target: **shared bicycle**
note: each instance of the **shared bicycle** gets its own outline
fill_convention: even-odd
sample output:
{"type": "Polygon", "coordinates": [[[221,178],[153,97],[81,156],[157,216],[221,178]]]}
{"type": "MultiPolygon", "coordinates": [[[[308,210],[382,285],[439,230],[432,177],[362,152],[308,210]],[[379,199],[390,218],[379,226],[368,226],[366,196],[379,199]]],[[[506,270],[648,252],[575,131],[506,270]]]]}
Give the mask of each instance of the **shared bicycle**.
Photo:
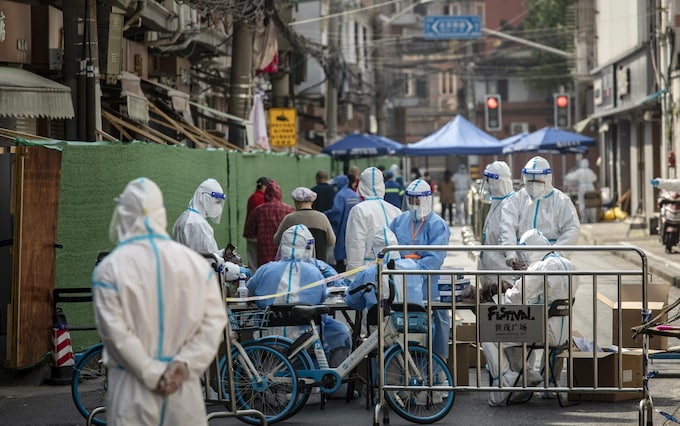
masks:
{"type": "MultiPolygon", "coordinates": [[[[426,424],[437,422],[447,415],[454,403],[455,393],[445,388],[453,385],[453,379],[446,363],[441,357],[416,342],[409,342],[407,351],[401,337],[406,323],[410,333],[428,333],[427,312],[412,311],[408,313],[408,320],[397,310],[402,305],[385,303],[385,315],[381,322],[386,350],[385,354],[384,385],[406,386],[402,389],[385,391],[386,402],[398,415],[412,422],[426,424]]],[[[321,338],[318,331],[317,320],[320,316],[329,312],[329,307],[325,305],[308,306],[299,305],[283,307],[289,313],[288,317],[307,322],[310,328],[294,340],[281,336],[265,336],[244,345],[261,344],[273,347],[285,355],[294,367],[300,384],[292,406],[278,416],[277,421],[290,417],[298,412],[304,407],[314,388],[318,387],[323,394],[330,394],[336,392],[354,369],[379,347],[379,332],[377,328],[345,359],[333,368],[329,367],[327,358],[322,348],[321,338]],[[315,361],[309,354],[310,350],[314,355],[315,361]]],[[[375,291],[375,284],[368,283],[351,290],[352,293],[363,291],[375,291]]],[[[266,311],[281,312],[282,308],[272,304],[266,311]]]]}

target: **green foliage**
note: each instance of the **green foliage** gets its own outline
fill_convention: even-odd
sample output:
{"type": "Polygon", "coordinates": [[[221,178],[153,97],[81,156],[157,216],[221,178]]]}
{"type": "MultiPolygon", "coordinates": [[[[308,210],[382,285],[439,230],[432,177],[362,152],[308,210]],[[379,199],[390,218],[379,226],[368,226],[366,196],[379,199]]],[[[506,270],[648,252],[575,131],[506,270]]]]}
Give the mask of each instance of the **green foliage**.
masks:
{"type": "MultiPolygon", "coordinates": [[[[568,9],[572,0],[526,0],[525,7],[527,11],[527,17],[522,24],[526,39],[558,49],[568,51],[572,43],[573,31],[567,24],[568,9]]],[[[561,86],[569,88],[572,83],[568,59],[542,50],[533,50],[532,55],[539,65],[529,70],[529,85],[534,88],[547,91],[555,91],[561,86]]]]}

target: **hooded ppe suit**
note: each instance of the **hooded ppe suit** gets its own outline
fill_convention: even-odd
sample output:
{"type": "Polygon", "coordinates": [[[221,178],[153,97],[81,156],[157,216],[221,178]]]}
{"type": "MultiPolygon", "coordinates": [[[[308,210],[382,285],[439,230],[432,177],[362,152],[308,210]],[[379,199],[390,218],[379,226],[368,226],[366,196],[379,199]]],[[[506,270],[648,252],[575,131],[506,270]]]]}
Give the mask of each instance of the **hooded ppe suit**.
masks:
{"type": "Polygon", "coordinates": [[[172,240],[166,232],[166,215],[161,192],[155,183],[145,178],[139,178],[129,183],[120,197],[115,211],[113,225],[119,244],[94,270],[92,283],[95,318],[99,334],[104,345],[103,360],[108,369],[108,397],[106,414],[108,425],[144,424],[149,425],[207,425],[206,413],[199,378],[215,356],[226,321],[226,312],[216,276],[207,261],[194,251],[172,240]],[[188,376],[177,392],[164,396],[152,393],[170,362],[184,362],[188,368],[188,376]]]}
{"type": "MultiPolygon", "coordinates": [[[[450,236],[450,229],[445,221],[438,215],[432,213],[433,199],[429,183],[422,179],[416,179],[406,187],[405,194],[408,210],[404,212],[393,220],[389,227],[395,234],[400,245],[448,245],[450,236]]],[[[446,359],[448,354],[448,342],[451,323],[448,311],[436,310],[433,314],[434,331],[433,348],[437,354],[446,359]]],[[[401,252],[401,257],[414,260],[419,270],[437,270],[441,268],[446,255],[446,251],[433,251],[421,250],[409,253],[401,252]]],[[[439,293],[437,284],[438,276],[432,277],[431,300],[435,301],[439,299],[439,293]]],[[[428,294],[427,281],[423,281],[422,297],[426,299],[428,294]]]]}
{"type": "MultiPolygon", "coordinates": [[[[306,226],[300,224],[290,227],[283,233],[276,260],[260,266],[247,283],[250,296],[263,296],[272,295],[273,297],[256,301],[258,308],[263,310],[267,305],[278,304],[305,304],[314,305],[323,303],[327,295],[326,284],[323,283],[324,277],[311,256],[314,248],[314,238],[306,226]],[[299,289],[313,283],[318,283],[318,285],[301,290],[299,289]]],[[[330,351],[340,347],[351,347],[351,338],[348,330],[343,325],[345,333],[322,333],[327,354],[330,358],[330,351]]],[[[295,339],[305,327],[284,327],[268,329],[270,333],[281,335],[295,339]]],[[[321,325],[336,322],[332,318],[324,317],[321,325]]],[[[333,329],[337,331],[337,324],[332,324],[333,329]]]]}
{"type": "Polygon", "coordinates": [[[336,262],[345,261],[346,257],[346,245],[345,238],[348,219],[351,209],[361,201],[359,195],[349,187],[349,179],[344,175],[339,175],[333,179],[337,187],[337,191],[333,200],[333,207],[325,212],[336,236],[336,241],[334,249],[334,254],[336,262]]]}
{"type": "MultiPolygon", "coordinates": [[[[214,234],[214,230],[207,220],[209,218],[218,225],[221,219],[226,197],[221,185],[214,179],[210,178],[202,182],[196,190],[187,208],[178,218],[173,227],[173,239],[202,254],[212,253],[216,254],[218,259],[222,259],[222,253],[218,247],[214,234]]],[[[236,280],[240,271],[239,266],[226,261],[222,267],[226,281],[236,280]]]]}
{"type": "Polygon", "coordinates": [[[472,185],[472,181],[465,165],[461,164],[458,171],[453,175],[452,180],[454,184],[454,197],[455,201],[457,222],[461,224],[467,224],[468,209],[467,206],[467,199],[468,193],[472,185]]]}
{"type": "Polygon", "coordinates": [[[589,163],[588,159],[582,159],[579,164],[579,168],[567,174],[564,178],[567,181],[571,181],[576,182],[578,186],[577,195],[578,199],[580,216],[583,221],[588,221],[585,199],[585,193],[591,191],[595,191],[595,183],[597,180],[597,176],[589,167],[589,163]]]}
{"type": "Polygon", "coordinates": [[[379,229],[389,225],[391,221],[401,213],[400,209],[383,200],[385,189],[382,171],[374,167],[369,167],[361,173],[358,192],[364,200],[352,208],[349,214],[345,235],[347,263],[347,271],[352,270],[376,259],[371,256],[371,250],[372,238],[379,229]]]}
{"type": "MultiPolygon", "coordinates": [[[[568,282],[568,276],[552,275],[547,276],[548,296],[544,295],[544,277],[540,275],[526,275],[525,280],[525,288],[522,287],[522,280],[516,281],[513,287],[506,291],[505,296],[509,303],[518,304],[524,304],[523,294],[526,298],[526,304],[543,304],[547,300],[548,305],[557,299],[571,299],[568,282]]],[[[575,268],[570,261],[548,248],[544,251],[522,251],[519,256],[526,257],[526,261],[529,265],[527,271],[543,272],[548,271],[571,271],[575,268]]],[[[555,345],[564,342],[568,337],[568,317],[561,316],[549,318],[549,345],[555,345]]],[[[528,246],[552,246],[546,237],[539,231],[531,229],[522,235],[519,245],[528,246]]],[[[575,283],[573,281],[571,294],[575,294],[576,288],[575,283]]]]}
{"type": "MultiPolygon", "coordinates": [[[[529,246],[545,246],[546,250],[521,251],[520,255],[529,265],[527,271],[543,272],[552,271],[574,271],[574,265],[567,259],[550,250],[550,243],[541,232],[535,229],[531,229],[523,234],[518,245],[529,246]]],[[[517,280],[512,287],[505,292],[504,303],[515,304],[546,304],[546,298],[543,293],[545,277],[540,275],[526,275],[524,287],[521,279],[517,280]],[[527,299],[523,299],[523,293],[527,299]]],[[[504,356],[502,371],[503,382],[504,386],[513,386],[523,365],[522,348],[516,344],[503,344],[504,356]]],[[[569,317],[559,316],[548,319],[548,331],[549,345],[557,345],[563,343],[569,339],[569,317]]],[[[548,294],[547,299],[548,306],[558,299],[571,299],[568,286],[569,276],[547,275],[548,294]]],[[[498,380],[498,373],[497,343],[489,342],[483,342],[483,346],[494,382],[498,380]]],[[[527,361],[527,380],[530,385],[535,385],[542,382],[543,378],[534,368],[533,353],[532,358],[527,361]]],[[[492,392],[489,397],[489,405],[502,405],[508,397],[508,393],[492,392]]],[[[563,359],[555,356],[551,361],[555,371],[561,371],[563,359]]],[[[572,295],[577,290],[573,281],[572,295]]]]}
{"type": "Polygon", "coordinates": [[[656,187],[663,190],[674,192],[680,192],[680,179],[668,179],[656,178],[651,181],[652,186],[656,187]]]}
{"type": "MultiPolygon", "coordinates": [[[[576,244],[579,238],[580,224],[576,210],[570,198],[558,189],[552,186],[552,173],[549,162],[538,155],[528,161],[522,171],[522,176],[525,186],[521,192],[525,193],[517,204],[511,203],[513,207],[519,207],[519,220],[514,222],[516,213],[504,215],[501,233],[504,244],[515,245],[523,233],[534,228],[539,230],[553,245],[565,245],[576,244]]],[[[506,264],[511,265],[517,263],[518,259],[516,252],[506,252],[506,264]]]]}
{"type": "MultiPolygon", "coordinates": [[[[503,205],[507,202],[515,195],[509,166],[504,161],[495,161],[487,166],[483,172],[484,180],[482,192],[486,192],[491,200],[491,205],[483,226],[481,242],[484,245],[501,245],[500,226],[503,217],[502,214],[503,205]]],[[[480,270],[501,270],[510,269],[505,262],[505,256],[504,252],[498,251],[481,251],[477,268],[480,270]]],[[[490,275],[488,276],[483,276],[482,280],[489,280],[497,283],[497,276],[490,275]]]]}

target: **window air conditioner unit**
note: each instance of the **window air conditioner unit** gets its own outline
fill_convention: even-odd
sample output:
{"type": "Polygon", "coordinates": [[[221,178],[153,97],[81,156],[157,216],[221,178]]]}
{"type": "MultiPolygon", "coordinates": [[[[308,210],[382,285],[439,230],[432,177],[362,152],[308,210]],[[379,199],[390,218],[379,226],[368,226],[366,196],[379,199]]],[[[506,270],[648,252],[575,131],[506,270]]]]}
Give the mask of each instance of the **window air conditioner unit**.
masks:
{"type": "Polygon", "coordinates": [[[518,134],[529,131],[529,123],[525,122],[513,122],[512,121],[510,130],[512,135],[518,134]]]}

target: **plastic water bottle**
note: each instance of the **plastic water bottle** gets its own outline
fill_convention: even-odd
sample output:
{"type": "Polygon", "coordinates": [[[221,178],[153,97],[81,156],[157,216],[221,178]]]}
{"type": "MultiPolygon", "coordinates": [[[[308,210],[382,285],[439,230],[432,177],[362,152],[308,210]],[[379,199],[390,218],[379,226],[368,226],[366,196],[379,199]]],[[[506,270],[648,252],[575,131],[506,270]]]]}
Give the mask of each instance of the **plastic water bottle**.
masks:
{"type": "MultiPolygon", "coordinates": [[[[248,297],[248,290],[246,286],[246,278],[245,274],[241,273],[240,275],[239,273],[239,285],[237,289],[237,296],[239,299],[243,299],[248,297]]],[[[238,302],[238,305],[246,305],[246,300],[242,300],[238,302]]]]}

